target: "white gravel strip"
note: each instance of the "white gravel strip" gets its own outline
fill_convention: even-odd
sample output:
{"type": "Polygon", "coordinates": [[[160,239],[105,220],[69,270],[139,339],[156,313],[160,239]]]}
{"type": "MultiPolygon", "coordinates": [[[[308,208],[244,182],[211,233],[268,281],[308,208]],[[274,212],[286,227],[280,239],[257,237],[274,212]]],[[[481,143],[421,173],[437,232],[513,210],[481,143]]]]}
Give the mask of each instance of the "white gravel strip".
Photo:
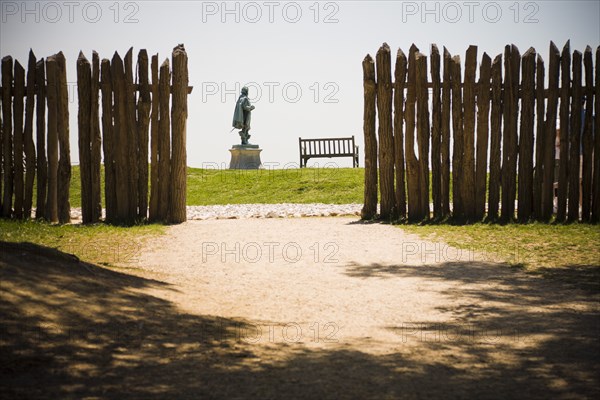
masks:
{"type": "MultiPolygon", "coordinates": [[[[313,203],[304,204],[290,203],[282,203],[278,204],[235,204],[203,206],[187,206],[187,220],[235,219],[248,218],[286,218],[313,217],[318,216],[322,217],[333,216],[359,216],[363,205],[358,203],[346,204],[335,204],[313,203]]],[[[73,222],[78,222],[82,218],[81,209],[72,207],[70,212],[73,222]]],[[[105,209],[102,209],[102,218],[105,218],[105,209]]],[[[433,205],[431,202],[429,210],[433,210],[433,205]]],[[[556,213],[556,200],[554,206],[554,213],[556,213]]],[[[32,216],[35,215],[35,207],[32,211],[32,216]]],[[[515,201],[515,209],[518,204],[515,201]]],[[[379,204],[377,208],[379,211],[379,204]]]]}
{"type": "Polygon", "coordinates": [[[326,216],[354,216],[359,215],[363,204],[324,204],[320,203],[302,204],[282,203],[284,204],[244,204],[224,205],[202,206],[187,206],[187,216],[188,220],[227,219],[250,218],[278,218],[301,217],[326,216]]]}
{"type": "MultiPolygon", "coordinates": [[[[187,206],[187,220],[196,220],[231,219],[254,218],[287,218],[341,216],[359,216],[363,204],[329,204],[317,203],[303,204],[283,203],[281,204],[242,204],[199,206],[187,206]]],[[[81,208],[71,208],[71,218],[75,220],[81,219],[81,208]]],[[[105,208],[102,212],[103,219],[105,215],[105,208]]]]}

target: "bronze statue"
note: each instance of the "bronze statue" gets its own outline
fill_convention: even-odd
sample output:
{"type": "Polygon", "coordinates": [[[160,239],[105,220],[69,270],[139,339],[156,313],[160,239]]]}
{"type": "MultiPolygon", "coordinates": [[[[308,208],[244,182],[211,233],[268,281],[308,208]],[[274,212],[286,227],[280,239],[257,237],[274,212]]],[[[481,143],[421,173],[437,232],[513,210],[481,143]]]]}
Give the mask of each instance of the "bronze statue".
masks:
{"type": "Polygon", "coordinates": [[[241,90],[241,93],[237,101],[234,112],[233,121],[232,125],[234,129],[242,129],[239,133],[241,140],[241,145],[247,145],[250,143],[248,141],[251,136],[248,132],[250,130],[251,112],[255,108],[250,102],[248,98],[248,88],[244,86],[241,90]]]}

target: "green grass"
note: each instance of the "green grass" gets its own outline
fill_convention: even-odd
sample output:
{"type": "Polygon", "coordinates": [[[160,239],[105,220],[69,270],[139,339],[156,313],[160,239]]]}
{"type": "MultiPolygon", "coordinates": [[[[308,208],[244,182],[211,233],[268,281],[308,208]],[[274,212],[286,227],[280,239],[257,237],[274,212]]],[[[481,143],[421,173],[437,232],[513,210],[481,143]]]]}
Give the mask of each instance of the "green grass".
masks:
{"type": "Polygon", "coordinates": [[[454,247],[481,252],[480,260],[496,261],[500,260],[516,266],[521,266],[532,272],[547,268],[583,267],[588,266],[600,269],[600,225],[572,224],[567,225],[534,223],[528,224],[514,224],[500,225],[479,223],[470,225],[401,225],[400,227],[408,232],[417,234],[430,240],[440,240],[454,247]]]}
{"type": "Polygon", "coordinates": [[[249,203],[324,203],[333,204],[362,203],[364,192],[364,168],[322,168],[243,170],[217,170],[188,168],[188,191],[187,205],[196,205],[242,204],[249,203]]]}
{"type": "MultiPolygon", "coordinates": [[[[313,168],[291,169],[230,170],[201,169],[188,167],[187,186],[187,205],[212,205],[266,203],[320,203],[335,204],[362,203],[364,192],[364,168],[313,168]]],[[[70,189],[70,201],[71,207],[81,207],[81,190],[79,166],[73,166],[70,189]]],[[[104,200],[104,173],[102,169],[101,176],[101,193],[104,200]]],[[[34,189],[34,195],[33,206],[36,204],[34,189]]]]}
{"type": "Polygon", "coordinates": [[[117,227],[104,224],[86,225],[52,225],[45,222],[4,220],[0,219],[0,241],[15,242],[29,242],[57,249],[66,253],[73,254],[85,261],[110,266],[121,264],[135,263],[140,255],[143,240],[163,234],[165,230],[165,226],[152,224],[127,227],[117,227]]]}

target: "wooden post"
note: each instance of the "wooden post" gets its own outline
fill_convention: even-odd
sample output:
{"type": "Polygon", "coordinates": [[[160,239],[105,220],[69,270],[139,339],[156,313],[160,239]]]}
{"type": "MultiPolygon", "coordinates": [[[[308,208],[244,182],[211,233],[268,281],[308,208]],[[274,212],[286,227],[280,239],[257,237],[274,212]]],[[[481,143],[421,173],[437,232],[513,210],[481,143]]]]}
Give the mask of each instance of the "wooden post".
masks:
{"type": "Polygon", "coordinates": [[[66,61],[62,52],[59,52],[56,57],[57,63],[57,79],[58,83],[57,90],[57,108],[58,114],[57,126],[60,157],[58,163],[57,197],[58,209],[58,219],[60,224],[65,224],[70,222],[70,208],[69,195],[71,175],[70,147],[69,140],[69,122],[68,95],[66,61]]]}
{"type": "Polygon", "coordinates": [[[544,155],[545,143],[544,145],[545,131],[544,114],[545,106],[544,85],[545,71],[543,58],[538,54],[536,64],[536,151],[536,160],[534,172],[533,197],[533,212],[536,219],[540,219],[542,215],[542,191],[543,173],[544,155]]]}
{"type": "Polygon", "coordinates": [[[4,146],[3,127],[2,114],[3,114],[1,109],[0,112],[0,217],[2,217],[2,204],[3,198],[2,189],[4,177],[4,170],[3,160],[4,149],[3,151],[4,146]]]}
{"type": "MultiPolygon", "coordinates": [[[[12,216],[13,181],[13,140],[12,142],[13,132],[12,98],[11,89],[4,89],[2,93],[3,132],[3,160],[4,188],[2,204],[2,217],[9,218],[12,216]]],[[[13,60],[11,56],[6,56],[1,60],[2,84],[2,88],[12,88],[13,84],[13,60]]]]}
{"type": "Polygon", "coordinates": [[[159,89],[159,112],[160,116],[159,125],[159,185],[158,218],[161,221],[166,222],[168,217],[169,204],[170,150],[170,112],[169,105],[170,83],[171,79],[170,75],[169,60],[165,59],[160,68],[159,89]]]}
{"type": "Polygon", "coordinates": [[[594,151],[594,162],[592,183],[593,187],[592,194],[592,213],[591,220],[594,224],[600,222],[600,46],[598,46],[596,50],[595,57],[595,116],[596,116],[595,120],[594,151]]]}
{"type": "Polygon", "coordinates": [[[154,55],[151,62],[152,84],[152,97],[151,120],[151,156],[151,181],[150,192],[149,215],[149,221],[156,221],[158,218],[159,184],[158,175],[158,140],[159,118],[159,94],[158,55],[154,55]]]}
{"type": "Polygon", "coordinates": [[[132,156],[129,152],[129,146],[127,134],[126,102],[125,81],[125,77],[122,58],[115,51],[111,63],[111,74],[114,106],[113,111],[114,124],[113,135],[113,145],[115,161],[115,182],[117,206],[116,222],[121,223],[130,223],[129,205],[130,199],[129,197],[128,158],[132,156]]]}
{"type": "Polygon", "coordinates": [[[128,180],[129,184],[128,188],[129,192],[128,213],[128,220],[133,221],[137,218],[138,212],[138,177],[139,143],[137,131],[136,108],[136,92],[134,88],[133,75],[133,48],[130,48],[124,57],[125,79],[125,100],[126,136],[128,143],[128,154],[126,159],[128,180]]]}
{"type": "Polygon", "coordinates": [[[36,135],[37,157],[37,175],[36,206],[36,210],[35,219],[45,219],[46,197],[47,190],[48,168],[46,154],[45,136],[46,134],[46,125],[45,121],[46,115],[46,83],[45,62],[43,58],[36,63],[36,73],[35,78],[38,89],[36,96],[36,135]]]}
{"type": "Polygon", "coordinates": [[[443,61],[444,67],[442,89],[441,131],[441,198],[443,217],[446,218],[450,216],[450,143],[451,89],[451,55],[444,46],[444,52],[443,61]]]}
{"type": "Polygon", "coordinates": [[[138,214],[137,216],[139,220],[146,220],[148,213],[148,150],[150,115],[151,102],[148,69],[148,55],[146,50],[140,50],[138,57],[138,77],[140,90],[140,94],[137,105],[138,121],[137,129],[139,146],[138,169],[139,174],[138,185],[138,214]]]}
{"type": "MultiPolygon", "coordinates": [[[[569,149],[570,125],[570,84],[571,86],[570,71],[571,58],[570,49],[570,41],[567,41],[563,48],[561,56],[561,77],[560,100],[560,124],[559,137],[560,141],[558,178],[556,176],[558,183],[558,194],[556,220],[559,222],[564,222],[566,218],[566,212],[568,189],[568,171],[569,149]]],[[[551,167],[555,170],[555,163],[551,167]]]]}
{"type": "Polygon", "coordinates": [[[430,218],[429,197],[429,156],[430,148],[429,144],[430,138],[430,127],[428,97],[427,80],[427,56],[419,52],[415,56],[416,67],[417,105],[417,136],[419,152],[419,220],[425,220],[430,218]]]}
{"type": "Polygon", "coordinates": [[[569,183],[568,200],[568,211],[567,220],[571,222],[579,220],[580,181],[580,162],[581,130],[582,94],[582,53],[576,50],[573,54],[572,70],[573,74],[572,87],[572,101],[570,125],[568,179],[569,183]]]}
{"type": "Polygon", "coordinates": [[[504,108],[504,129],[502,153],[503,157],[501,186],[502,184],[502,195],[501,218],[504,221],[511,221],[514,217],[515,206],[517,163],[518,145],[517,141],[518,135],[518,83],[520,60],[520,53],[515,45],[505,46],[505,78],[503,104],[504,108]]]}
{"type": "Polygon", "coordinates": [[[487,169],[488,165],[487,160],[488,154],[489,132],[490,94],[491,65],[492,59],[484,52],[482,59],[479,81],[477,92],[477,142],[476,165],[475,177],[476,181],[475,208],[475,220],[479,221],[484,218],[486,201],[487,169]]]}
{"type": "MultiPolygon", "coordinates": [[[[179,45],[172,51],[173,69],[172,120],[171,132],[172,136],[171,186],[168,217],[169,223],[180,223],[185,222],[187,218],[186,211],[186,193],[187,189],[186,182],[187,176],[186,172],[187,168],[186,163],[186,124],[188,112],[187,105],[188,71],[188,57],[183,45],[179,45]]],[[[147,153],[145,160],[147,166],[147,153]]]]}
{"type": "Polygon", "coordinates": [[[99,88],[100,72],[99,57],[97,52],[93,51],[92,58],[91,93],[90,122],[90,142],[91,184],[91,218],[92,222],[99,222],[102,216],[101,185],[101,139],[99,113],[99,88]]]}
{"type": "Polygon", "coordinates": [[[407,90],[405,109],[405,121],[406,125],[405,146],[406,173],[407,179],[407,197],[408,219],[411,223],[420,220],[419,203],[419,179],[418,162],[414,151],[415,141],[415,127],[416,83],[416,70],[415,55],[419,50],[413,43],[409,51],[407,90]]]}
{"type": "MultiPolygon", "coordinates": [[[[593,153],[593,100],[593,69],[592,52],[591,48],[587,46],[584,53],[585,83],[586,81],[585,98],[585,114],[584,127],[582,137],[583,158],[582,163],[582,182],[581,186],[582,190],[582,221],[587,222],[591,221],[592,179],[593,153]]],[[[600,155],[595,156],[600,158],[600,155]]]]}
{"type": "Polygon", "coordinates": [[[84,54],[80,51],[77,61],[77,77],[78,99],[78,138],[80,167],[81,195],[82,221],[85,224],[95,222],[92,220],[91,179],[91,143],[90,139],[91,105],[91,66],[84,54]]]}
{"type": "Polygon", "coordinates": [[[376,95],[375,64],[371,56],[367,54],[362,63],[363,73],[364,106],[363,109],[363,128],[365,148],[364,152],[365,158],[365,171],[364,204],[361,213],[361,218],[370,220],[375,217],[377,210],[377,199],[378,195],[377,186],[377,141],[375,131],[376,95]]]}
{"type": "Polygon", "coordinates": [[[555,44],[551,41],[549,54],[548,87],[548,96],[546,110],[546,115],[544,145],[543,177],[541,198],[542,200],[542,210],[541,219],[547,221],[552,217],[553,209],[553,189],[554,167],[555,150],[556,128],[556,120],[558,100],[558,82],[560,62],[560,54],[558,49],[555,44]]]}
{"type": "Polygon", "coordinates": [[[83,223],[97,223],[101,217],[100,172],[100,148],[101,144],[98,111],[99,69],[99,60],[97,52],[93,52],[93,68],[81,51],[77,63],[79,110],[78,115],[80,170],[81,179],[82,217],[83,223]]]}
{"type": "Polygon", "coordinates": [[[25,185],[23,209],[25,219],[31,218],[31,214],[33,199],[33,190],[36,168],[36,162],[35,145],[33,139],[33,122],[35,102],[36,61],[34,53],[30,50],[29,55],[27,77],[26,103],[25,112],[24,134],[23,138],[24,142],[25,162],[25,185]]]}
{"type": "Polygon", "coordinates": [[[14,180],[14,216],[18,219],[23,219],[24,183],[24,167],[23,162],[24,158],[23,133],[23,120],[24,106],[25,84],[25,71],[19,61],[15,60],[14,67],[14,87],[13,110],[13,134],[14,180]]]}
{"type": "Polygon", "coordinates": [[[463,110],[464,114],[463,125],[463,157],[461,187],[462,192],[461,196],[464,204],[464,210],[467,220],[471,221],[475,219],[475,196],[476,192],[475,175],[475,152],[474,148],[475,134],[475,123],[476,119],[475,108],[475,79],[477,63],[477,46],[469,46],[466,53],[463,92],[464,101],[463,110]]]}
{"type": "Polygon", "coordinates": [[[58,76],[56,55],[46,58],[47,101],[48,113],[47,126],[48,124],[47,143],[48,165],[48,184],[45,217],[49,222],[58,222],[57,188],[58,174],[58,130],[57,126],[58,120],[58,76]]]}
{"type": "Polygon", "coordinates": [[[463,114],[461,84],[461,71],[460,56],[457,55],[452,58],[451,82],[452,86],[452,112],[453,134],[452,174],[453,198],[453,218],[460,220],[464,219],[465,215],[463,197],[464,190],[462,188],[462,177],[464,142],[463,139],[463,114]]]}
{"type": "MultiPolygon", "coordinates": [[[[400,219],[406,219],[406,193],[405,172],[404,141],[404,94],[407,68],[407,58],[402,50],[398,49],[395,66],[394,81],[394,141],[395,153],[394,158],[396,182],[395,180],[395,196],[397,213],[400,219]]],[[[375,204],[376,202],[376,194],[375,196],[375,204]]]]}
{"type": "Polygon", "coordinates": [[[519,143],[519,148],[518,193],[518,205],[517,214],[519,221],[524,222],[530,219],[532,215],[533,195],[533,160],[534,138],[535,98],[535,60],[536,54],[535,49],[529,48],[522,57],[521,102],[522,106],[519,143]]]}
{"type": "Polygon", "coordinates": [[[4,149],[3,151],[4,146],[3,127],[2,114],[3,114],[1,109],[0,112],[0,217],[2,217],[2,202],[3,198],[2,189],[4,177],[4,170],[3,159],[4,149]]]}
{"type": "Polygon", "coordinates": [[[394,186],[394,143],[392,121],[392,94],[391,71],[391,60],[390,49],[386,42],[379,49],[376,56],[377,92],[377,113],[378,117],[379,163],[380,205],[380,217],[383,221],[396,218],[394,186]]]}
{"type": "Polygon", "coordinates": [[[106,222],[114,224],[117,220],[117,205],[116,180],[115,152],[114,147],[113,112],[113,96],[110,61],[104,58],[101,63],[101,79],[102,101],[102,128],[105,177],[105,194],[106,222]]]}
{"type": "Polygon", "coordinates": [[[491,103],[490,134],[490,172],[489,183],[488,206],[488,218],[493,221],[497,220],[499,207],[501,176],[501,148],[502,134],[501,125],[503,109],[502,108],[502,55],[500,54],[493,59],[491,70],[492,81],[491,86],[491,103]]]}
{"type": "Polygon", "coordinates": [[[441,153],[442,139],[441,132],[442,118],[441,101],[440,54],[437,46],[432,43],[431,50],[431,67],[432,91],[432,110],[431,143],[431,163],[432,183],[431,185],[432,191],[433,211],[434,219],[439,220],[443,218],[442,199],[441,193],[442,187],[441,170],[442,166],[441,153]]]}

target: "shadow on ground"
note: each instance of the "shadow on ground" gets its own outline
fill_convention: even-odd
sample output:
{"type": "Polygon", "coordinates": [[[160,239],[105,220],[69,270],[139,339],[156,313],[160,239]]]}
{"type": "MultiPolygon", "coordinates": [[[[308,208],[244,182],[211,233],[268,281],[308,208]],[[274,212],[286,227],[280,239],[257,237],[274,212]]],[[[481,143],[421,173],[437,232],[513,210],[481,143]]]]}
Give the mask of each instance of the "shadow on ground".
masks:
{"type": "MultiPolygon", "coordinates": [[[[449,310],[457,319],[478,317],[487,328],[498,326],[510,329],[526,326],[533,332],[544,333],[546,339],[527,344],[528,331],[519,332],[517,341],[461,340],[422,341],[399,347],[393,354],[375,355],[359,350],[355,343],[344,343],[318,348],[292,343],[272,343],[264,349],[239,340],[239,332],[252,322],[185,313],[167,301],[152,294],[175,289],[159,281],[146,279],[85,263],[55,250],[31,244],[11,244],[0,242],[0,398],[19,398],[209,399],[216,398],[365,399],[406,398],[520,398],[593,397],[598,394],[598,311],[564,309],[560,302],[597,302],[597,297],[546,283],[540,284],[521,277],[495,275],[482,266],[468,264],[421,267],[403,267],[368,265],[350,265],[345,272],[360,279],[385,276],[426,276],[432,279],[472,282],[477,279],[496,280],[487,290],[465,290],[465,309],[449,310]],[[478,302],[492,301],[513,307],[477,307],[478,302]],[[553,305],[537,316],[532,308],[553,305]],[[549,290],[553,291],[550,301],[545,297],[549,290]]],[[[390,331],[428,329],[424,326],[389,326],[390,331]]]]}
{"type": "MultiPolygon", "coordinates": [[[[435,307],[446,317],[447,322],[409,321],[387,328],[399,335],[404,342],[417,342],[424,353],[435,354],[435,359],[455,360],[454,367],[462,365],[470,369],[472,376],[481,373],[486,377],[472,384],[479,389],[488,386],[500,391],[495,393],[491,390],[482,392],[483,397],[502,397],[502,388],[511,388],[505,393],[509,397],[594,398],[600,394],[600,284],[597,265],[556,268],[540,268],[533,274],[524,272],[522,268],[493,263],[470,261],[420,265],[390,264],[351,264],[343,267],[346,275],[359,279],[419,278],[435,287],[436,282],[447,284],[441,292],[447,299],[459,299],[458,306],[454,303],[435,307]]],[[[428,288],[422,290],[425,297],[428,288]]]]}

